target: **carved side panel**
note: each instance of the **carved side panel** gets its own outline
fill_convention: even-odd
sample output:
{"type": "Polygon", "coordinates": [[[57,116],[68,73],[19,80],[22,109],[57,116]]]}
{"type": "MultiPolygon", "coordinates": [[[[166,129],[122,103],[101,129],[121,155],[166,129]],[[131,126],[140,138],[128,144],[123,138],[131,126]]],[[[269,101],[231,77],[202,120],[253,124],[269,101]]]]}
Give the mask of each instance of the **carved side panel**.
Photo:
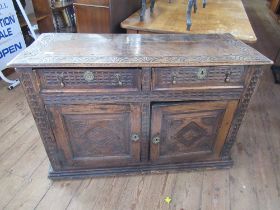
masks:
{"type": "Polygon", "coordinates": [[[235,115],[235,117],[231,126],[226,142],[222,151],[222,159],[226,160],[230,158],[230,151],[236,139],[237,134],[243,119],[249,105],[249,103],[254,92],[256,88],[263,71],[261,67],[251,67],[251,71],[253,71],[251,78],[249,79],[249,83],[244,92],[239,104],[238,109],[235,115]]]}
{"type": "Polygon", "coordinates": [[[48,117],[43,103],[38,93],[36,86],[36,81],[32,79],[34,79],[34,73],[29,72],[25,72],[21,74],[21,80],[22,86],[26,95],[29,105],[36,123],[48,156],[51,163],[52,168],[55,170],[59,169],[61,167],[57,151],[57,145],[51,129],[48,117]]]}

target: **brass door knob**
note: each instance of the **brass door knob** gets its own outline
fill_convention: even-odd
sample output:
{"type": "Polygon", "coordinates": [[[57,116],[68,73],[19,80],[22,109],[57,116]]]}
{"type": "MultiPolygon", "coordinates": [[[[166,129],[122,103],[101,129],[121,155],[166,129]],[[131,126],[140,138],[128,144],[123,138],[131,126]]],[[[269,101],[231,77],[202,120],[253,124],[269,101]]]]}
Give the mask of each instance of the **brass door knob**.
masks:
{"type": "Polygon", "coordinates": [[[140,138],[138,134],[132,134],[131,136],[131,140],[135,142],[137,142],[140,138]]]}
{"type": "Polygon", "coordinates": [[[154,138],[153,136],[152,143],[155,144],[159,144],[160,142],[160,137],[159,136],[155,136],[154,138]]]}

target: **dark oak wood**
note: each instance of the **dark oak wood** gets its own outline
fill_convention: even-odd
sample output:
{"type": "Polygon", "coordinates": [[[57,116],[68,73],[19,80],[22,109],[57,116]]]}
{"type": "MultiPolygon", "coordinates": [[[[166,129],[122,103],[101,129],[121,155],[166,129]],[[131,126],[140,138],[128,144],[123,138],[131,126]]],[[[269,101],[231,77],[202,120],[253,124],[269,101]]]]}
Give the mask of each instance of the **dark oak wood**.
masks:
{"type": "Polygon", "coordinates": [[[52,169],[49,176],[54,179],[109,175],[143,172],[153,172],[159,170],[176,170],[200,168],[223,168],[232,166],[230,152],[248,105],[260,78],[263,66],[272,63],[269,59],[243,43],[234,39],[229,35],[94,35],[64,34],[64,36],[49,34],[41,37],[8,65],[19,71],[26,95],[51,163],[52,169]],[[65,47],[59,48],[59,43],[65,47]]]}
{"type": "Polygon", "coordinates": [[[180,66],[184,67],[193,66],[230,66],[235,65],[239,66],[252,65],[262,65],[271,64],[271,61],[261,54],[241,41],[234,39],[232,35],[228,34],[222,35],[215,34],[207,35],[177,35],[161,34],[159,35],[147,34],[69,34],[65,33],[53,34],[42,34],[30,47],[18,56],[11,66],[16,67],[29,67],[27,68],[44,67],[76,67],[80,68],[89,67],[94,67],[98,68],[103,67],[125,67],[176,67],[180,66]]]}
{"type": "Polygon", "coordinates": [[[59,105],[47,106],[48,113],[51,116],[53,129],[60,153],[59,152],[60,158],[63,163],[63,169],[68,168],[72,169],[77,168],[92,168],[129,165],[140,161],[140,128],[141,130],[140,106],[130,104],[116,105],[100,104],[98,105],[76,105],[68,106],[59,105]],[[138,138],[136,142],[136,137],[132,136],[138,134],[138,138]]]}
{"type": "Polygon", "coordinates": [[[77,27],[77,31],[80,33],[116,33],[125,32],[125,30],[120,28],[120,23],[136,11],[141,7],[140,1],[122,0],[74,0],[74,7],[76,15],[77,27]]]}
{"type": "Polygon", "coordinates": [[[140,91],[141,87],[141,69],[120,69],[116,68],[112,69],[94,69],[87,68],[83,69],[39,69],[37,70],[40,81],[40,85],[43,92],[86,92],[108,92],[109,90],[113,92],[121,92],[140,91]],[[84,79],[84,78],[88,73],[90,78],[88,80],[84,79]]]}
{"type": "Polygon", "coordinates": [[[227,66],[222,66],[218,67],[206,67],[202,68],[194,67],[172,68],[153,68],[153,90],[168,90],[170,89],[175,90],[189,89],[210,87],[213,88],[220,88],[221,86],[231,88],[242,88],[244,84],[244,66],[235,66],[231,67],[227,66]]]}
{"type": "Polygon", "coordinates": [[[151,133],[152,137],[150,155],[152,161],[162,163],[174,163],[192,160],[218,160],[234,114],[238,103],[238,101],[218,101],[216,102],[201,102],[179,103],[152,105],[151,133]],[[159,143],[154,143],[155,138],[159,138],[159,143]]]}

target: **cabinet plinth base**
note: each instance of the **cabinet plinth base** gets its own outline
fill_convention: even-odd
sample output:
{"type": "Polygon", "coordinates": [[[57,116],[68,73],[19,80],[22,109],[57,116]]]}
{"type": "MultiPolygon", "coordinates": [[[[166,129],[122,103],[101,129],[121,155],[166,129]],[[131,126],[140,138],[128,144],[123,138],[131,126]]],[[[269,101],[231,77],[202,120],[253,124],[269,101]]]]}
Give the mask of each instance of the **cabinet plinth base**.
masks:
{"type": "Polygon", "coordinates": [[[214,161],[208,162],[185,163],[181,164],[157,165],[147,165],[127,167],[115,168],[92,169],[88,170],[73,170],[57,171],[53,171],[51,167],[48,177],[53,180],[68,179],[75,179],[95,177],[110,176],[122,175],[150,174],[169,172],[183,171],[187,171],[207,169],[222,169],[229,168],[233,166],[233,162],[230,158],[229,160],[214,161]]]}

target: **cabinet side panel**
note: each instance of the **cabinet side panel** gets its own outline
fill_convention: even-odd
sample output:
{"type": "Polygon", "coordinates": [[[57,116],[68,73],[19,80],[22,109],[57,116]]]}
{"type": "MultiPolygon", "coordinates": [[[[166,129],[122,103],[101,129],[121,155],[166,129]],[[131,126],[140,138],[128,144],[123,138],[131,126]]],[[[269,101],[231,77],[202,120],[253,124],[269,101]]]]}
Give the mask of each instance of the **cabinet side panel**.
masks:
{"type": "Polygon", "coordinates": [[[21,82],[29,105],[35,121],[40,134],[42,140],[49,159],[51,163],[52,169],[56,170],[62,167],[61,166],[57,154],[57,145],[51,129],[47,113],[46,112],[44,105],[40,97],[38,92],[38,88],[36,86],[36,77],[34,72],[25,72],[21,73],[21,82]]]}
{"type": "Polygon", "coordinates": [[[261,66],[257,66],[253,67],[248,67],[247,71],[248,71],[247,83],[244,91],[239,103],[238,108],[236,112],[228,135],[224,146],[222,152],[222,156],[223,160],[230,159],[230,151],[233,145],[236,140],[236,137],[241,124],[247,110],[250,101],[252,96],[255,91],[255,90],[258,85],[260,78],[262,74],[263,70],[261,66]]]}

